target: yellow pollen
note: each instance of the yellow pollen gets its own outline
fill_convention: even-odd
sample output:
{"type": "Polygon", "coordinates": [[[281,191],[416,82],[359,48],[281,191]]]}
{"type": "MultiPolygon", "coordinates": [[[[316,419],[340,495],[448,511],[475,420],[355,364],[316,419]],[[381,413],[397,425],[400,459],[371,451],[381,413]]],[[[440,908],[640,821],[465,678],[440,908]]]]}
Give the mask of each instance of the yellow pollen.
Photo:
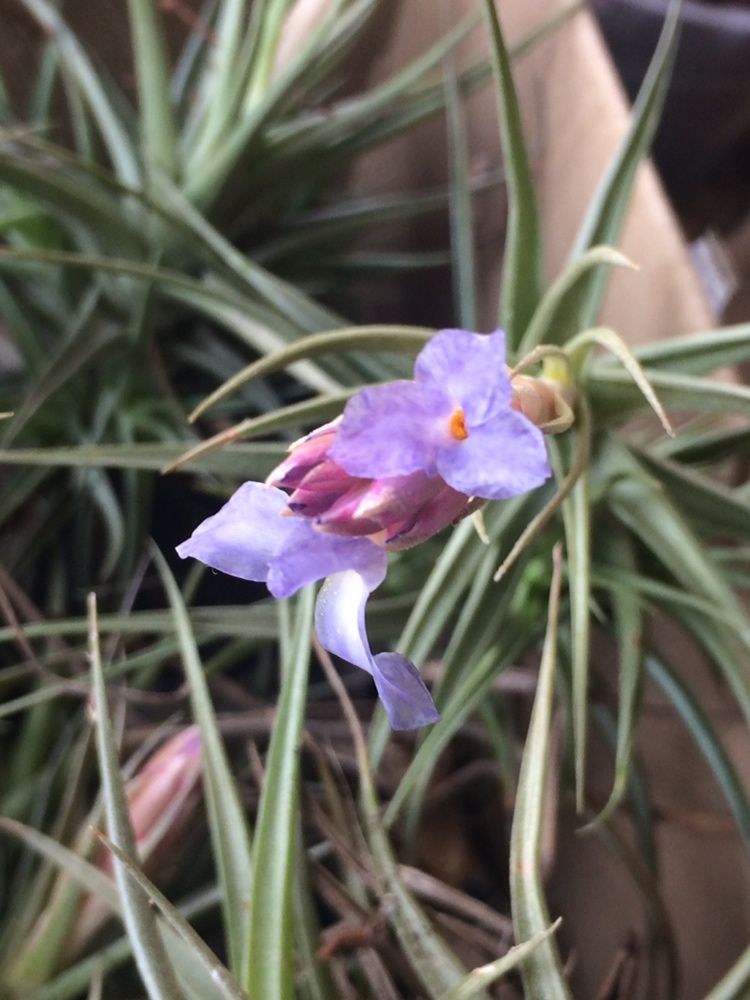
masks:
{"type": "Polygon", "coordinates": [[[470,435],[466,426],[464,411],[459,406],[451,415],[449,423],[449,429],[452,436],[458,440],[465,440],[470,435]]]}

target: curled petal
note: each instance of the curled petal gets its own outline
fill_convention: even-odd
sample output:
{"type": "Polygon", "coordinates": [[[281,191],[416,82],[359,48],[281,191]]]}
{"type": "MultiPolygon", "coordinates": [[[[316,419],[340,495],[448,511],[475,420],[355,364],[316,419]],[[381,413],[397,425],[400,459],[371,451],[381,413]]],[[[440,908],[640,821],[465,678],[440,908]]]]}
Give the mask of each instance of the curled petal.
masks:
{"type": "Polygon", "coordinates": [[[489,335],[472,333],[464,330],[449,329],[440,331],[430,340],[417,357],[415,365],[415,377],[420,384],[439,386],[450,398],[454,404],[462,407],[469,426],[481,424],[509,405],[513,393],[505,365],[505,337],[501,329],[489,335]]]}
{"type": "Polygon", "coordinates": [[[368,480],[364,480],[352,477],[331,460],[325,459],[304,475],[291,497],[290,504],[291,509],[310,517],[316,517],[324,512],[339,498],[353,489],[367,484],[368,480]]]}
{"type": "Polygon", "coordinates": [[[196,528],[191,537],[176,547],[181,559],[191,556],[215,569],[246,580],[262,582],[266,580],[270,559],[284,543],[292,526],[289,518],[281,516],[288,499],[285,493],[273,487],[253,482],[247,482],[241,486],[218,512],[205,520],[196,528]]]}
{"type": "Polygon", "coordinates": [[[344,570],[357,570],[373,589],[383,581],[386,571],[387,555],[383,549],[368,539],[320,533],[307,519],[282,515],[287,509],[287,495],[273,487],[252,482],[244,484],[218,512],[200,524],[191,537],[176,548],[181,557],[193,556],[211,567],[241,578],[266,583],[272,595],[278,598],[290,596],[303,586],[344,570]]]}
{"type": "Polygon", "coordinates": [[[387,538],[385,543],[388,550],[393,551],[406,549],[417,545],[436,534],[464,515],[469,503],[468,497],[446,485],[440,480],[441,490],[413,516],[392,527],[392,532],[387,538]]]}
{"type": "Polygon", "coordinates": [[[359,512],[369,487],[369,480],[353,480],[359,484],[341,495],[314,519],[319,529],[323,531],[353,536],[377,535],[382,529],[382,525],[375,519],[361,516],[359,512]]]}
{"type": "Polygon", "coordinates": [[[308,472],[325,459],[326,454],[333,441],[340,418],[339,418],[320,427],[294,442],[288,449],[289,455],[267,477],[266,482],[270,485],[286,489],[295,489],[308,472]]]}
{"type": "Polygon", "coordinates": [[[505,499],[521,494],[542,484],[549,477],[550,473],[543,433],[515,410],[508,410],[482,426],[473,430],[467,439],[441,452],[437,461],[440,475],[450,486],[462,493],[487,499],[505,499]]]}
{"type": "Polygon", "coordinates": [[[424,472],[416,472],[408,475],[374,480],[351,480],[359,485],[343,494],[341,498],[316,519],[316,524],[330,531],[352,535],[375,534],[384,530],[389,537],[404,522],[411,524],[422,509],[437,495],[446,488],[438,477],[428,477],[424,472]]]}
{"type": "Polygon", "coordinates": [[[363,390],[347,402],[336,438],[329,451],[329,457],[353,476],[368,478],[384,478],[404,475],[422,470],[429,476],[435,476],[437,451],[450,438],[448,429],[452,402],[439,387],[402,380],[363,390]]]}
{"type": "Polygon", "coordinates": [[[374,663],[373,676],[378,693],[386,711],[391,727],[395,730],[409,730],[439,721],[441,717],[416,667],[406,656],[393,652],[384,652],[376,655],[373,659],[374,663]]]}
{"type": "Polygon", "coordinates": [[[374,586],[356,571],[349,570],[332,575],[321,588],[316,607],[315,626],[321,644],[330,652],[365,670],[372,675],[392,727],[396,729],[412,729],[438,720],[439,716],[429,693],[414,665],[405,657],[395,653],[384,653],[373,656],[365,630],[365,608],[368,597],[374,586]]]}
{"type": "Polygon", "coordinates": [[[289,518],[292,526],[283,546],[270,562],[267,578],[268,589],[275,598],[289,597],[304,585],[344,571],[353,571],[365,581],[370,591],[378,586],[386,576],[387,556],[383,549],[368,539],[323,533],[316,530],[309,521],[299,518],[289,518]]]}

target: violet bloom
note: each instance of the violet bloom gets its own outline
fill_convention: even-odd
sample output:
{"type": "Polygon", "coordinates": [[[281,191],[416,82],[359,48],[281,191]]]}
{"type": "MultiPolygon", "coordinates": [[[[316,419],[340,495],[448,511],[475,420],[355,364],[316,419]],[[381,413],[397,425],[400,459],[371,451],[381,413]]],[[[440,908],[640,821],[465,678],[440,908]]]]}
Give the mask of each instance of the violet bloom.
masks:
{"type": "Polygon", "coordinates": [[[349,401],[341,418],[320,428],[291,446],[289,457],[271,473],[266,484],[246,482],[219,512],[202,523],[177,550],[181,557],[193,556],[212,567],[244,579],[265,582],[273,597],[287,597],[308,583],[327,578],[317,601],[315,626],[324,648],[371,673],[393,729],[412,729],[440,718],[416,667],[400,653],[372,654],[365,630],[365,601],[385,577],[387,550],[407,548],[428,538],[467,513],[472,498],[502,499],[523,493],[541,484],[550,475],[542,432],[512,406],[513,391],[505,366],[505,341],[502,331],[483,336],[456,329],[437,333],[416,358],[415,378],[364,389],[349,401]]]}

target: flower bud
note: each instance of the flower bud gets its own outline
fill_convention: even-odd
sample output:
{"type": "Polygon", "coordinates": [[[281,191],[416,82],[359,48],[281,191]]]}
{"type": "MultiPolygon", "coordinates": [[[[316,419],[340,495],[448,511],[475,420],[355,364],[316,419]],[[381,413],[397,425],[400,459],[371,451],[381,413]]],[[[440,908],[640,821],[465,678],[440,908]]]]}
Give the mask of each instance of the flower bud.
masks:
{"type": "MultiPolygon", "coordinates": [[[[155,873],[169,859],[189,828],[200,794],[199,781],[202,770],[202,752],[200,732],[196,726],[190,726],[168,740],[127,783],[125,788],[130,818],[135,837],[138,860],[146,874],[155,873]]],[[[82,952],[110,915],[108,907],[96,896],[87,896],[81,908],[66,949],[68,960],[82,952]]],[[[109,876],[113,875],[112,854],[103,846],[95,856],[95,865],[109,876]]]]}
{"type": "Polygon", "coordinates": [[[512,377],[513,396],[512,407],[520,412],[530,421],[546,433],[560,433],[568,429],[574,421],[573,406],[575,389],[572,383],[565,383],[550,379],[517,374],[512,377]]]}
{"type": "Polygon", "coordinates": [[[289,456],[267,477],[266,484],[291,491],[288,510],[292,514],[312,519],[319,531],[335,534],[367,537],[389,549],[403,549],[417,544],[446,527],[463,514],[469,498],[449,487],[439,476],[430,476],[420,471],[401,476],[373,479],[351,476],[326,455],[335,440],[339,419],[320,428],[291,446],[289,456]]]}

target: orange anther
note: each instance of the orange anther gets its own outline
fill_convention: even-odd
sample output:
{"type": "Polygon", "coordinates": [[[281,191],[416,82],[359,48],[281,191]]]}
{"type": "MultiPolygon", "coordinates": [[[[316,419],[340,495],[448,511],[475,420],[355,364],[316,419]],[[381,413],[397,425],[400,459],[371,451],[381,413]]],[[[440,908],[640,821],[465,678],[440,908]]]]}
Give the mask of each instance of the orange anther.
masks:
{"type": "Polygon", "coordinates": [[[469,436],[469,432],[466,426],[464,411],[460,406],[450,416],[449,427],[451,435],[458,440],[464,440],[469,436]]]}

